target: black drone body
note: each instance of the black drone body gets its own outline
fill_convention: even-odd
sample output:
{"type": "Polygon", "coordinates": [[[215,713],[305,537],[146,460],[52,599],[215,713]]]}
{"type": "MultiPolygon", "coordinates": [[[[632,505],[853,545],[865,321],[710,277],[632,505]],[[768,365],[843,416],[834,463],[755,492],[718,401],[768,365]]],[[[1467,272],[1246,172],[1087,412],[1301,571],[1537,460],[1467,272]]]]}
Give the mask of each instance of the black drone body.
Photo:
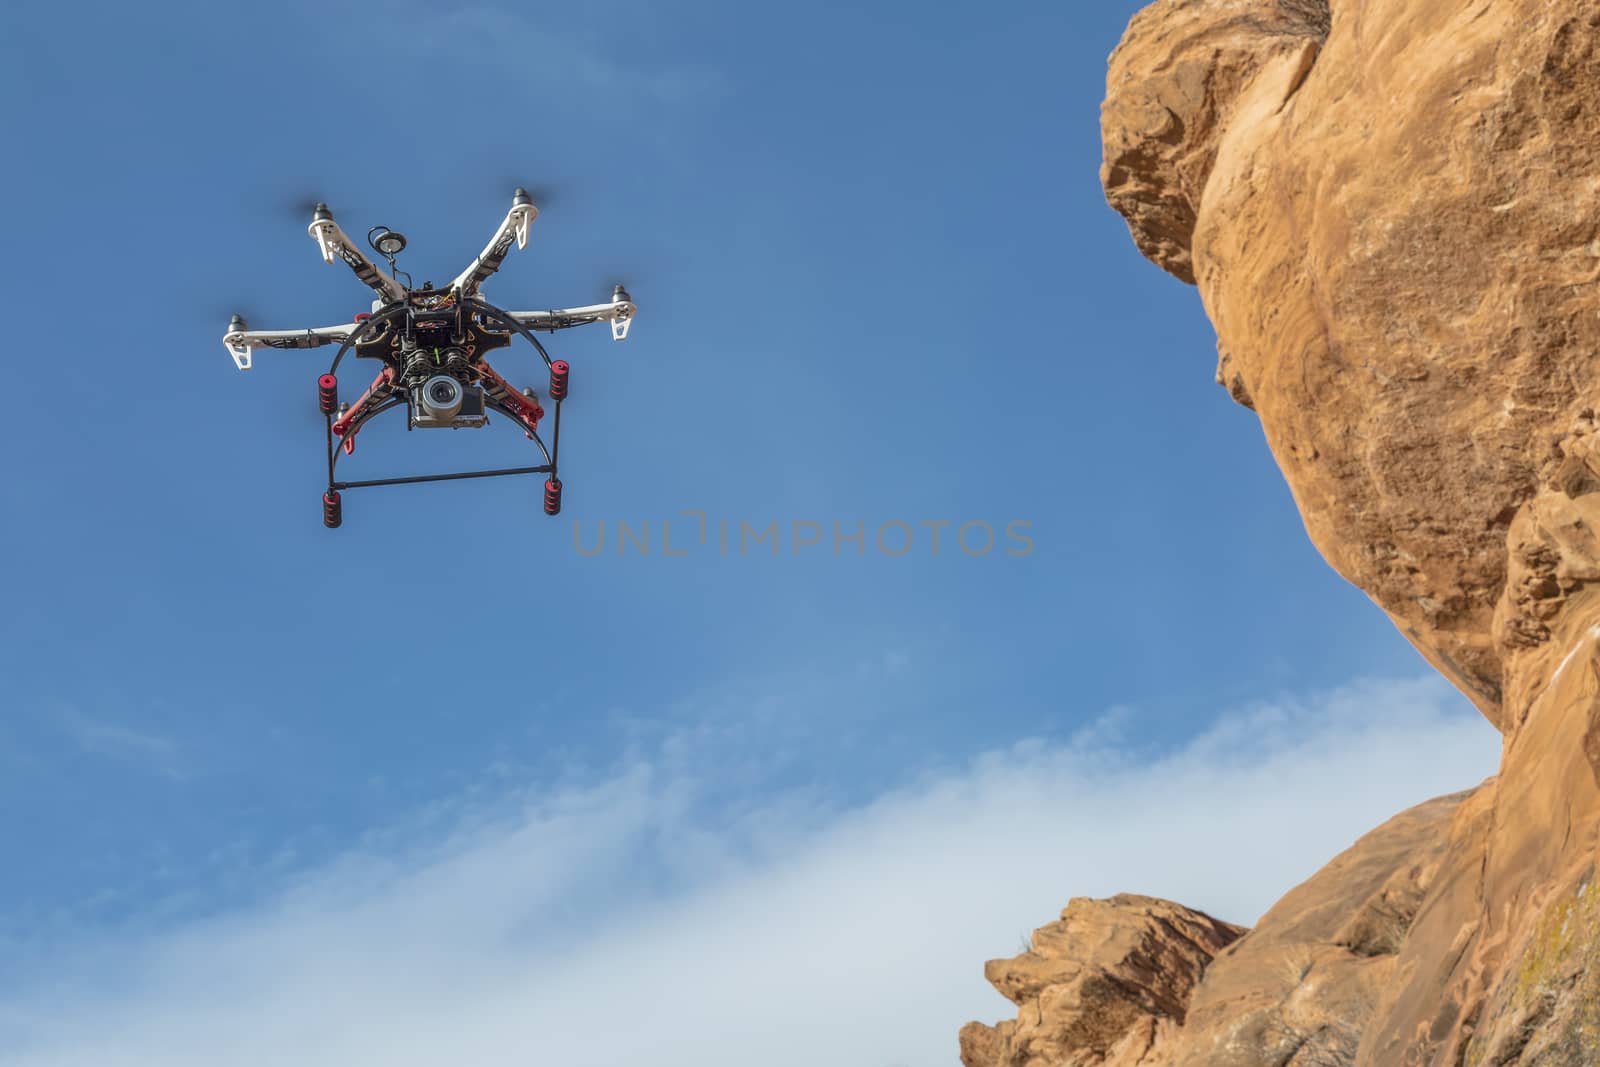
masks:
{"type": "Polygon", "coordinates": [[[251,369],[255,348],[294,349],[339,345],[328,372],[318,379],[318,402],[327,424],[328,487],[323,496],[324,524],[333,529],[342,523],[342,491],[352,488],[522,474],[545,474],[544,509],[550,516],[560,512],[562,488],[558,470],[561,408],[569,390],[570,368],[565,361],[553,360],[533,331],[549,332],[597,322],[610,322],[614,340],[625,340],[636,309],[626,289],[617,284],[608,303],[543,311],[505,311],[479,296],[480,285],[498,269],[513,244],[525,248],[529,226],[539,213],[529,194],[518,188],[510,211],[481,254],[446,287],[401,285],[394,258],[406,247],[403,235],[378,226],[367,235],[372,248],[389,262],[388,274],[378,267],[345,236],[325,204],[317,204],[308,232],[317,241],[326,262],[341,259],[374,294],[372,309],[348,324],[293,331],[251,331],[236,314],[223,340],[240,371],[251,369]],[[482,428],[494,413],[517,424],[540,451],[543,463],[524,467],[342,482],[337,476],[340,456],[353,454],[358,431],[374,416],[404,405],[410,429],[482,428]],[[486,360],[486,354],[510,345],[518,335],[532,343],[549,372],[547,397],[554,406],[549,446],[539,432],[546,410],[535,388],[514,389],[486,360]],[[354,402],[340,402],[337,371],[346,353],[379,362],[383,368],[354,402]]]}

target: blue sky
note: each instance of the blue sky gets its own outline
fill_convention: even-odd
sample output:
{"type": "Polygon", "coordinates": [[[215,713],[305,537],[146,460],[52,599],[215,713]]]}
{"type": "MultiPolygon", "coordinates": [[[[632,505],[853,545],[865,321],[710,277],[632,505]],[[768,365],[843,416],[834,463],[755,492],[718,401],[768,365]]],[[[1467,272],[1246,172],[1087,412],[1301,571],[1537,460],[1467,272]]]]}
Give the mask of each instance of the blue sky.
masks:
{"type": "MultiPolygon", "coordinates": [[[[818,910],[765,950],[788,973],[819,936],[881,960],[860,995],[913,972],[942,983],[896,1023],[905,1045],[861,1046],[862,1064],[952,1062],[960,1022],[1006,1013],[980,969],[1076,894],[1169,891],[1242,922],[1384,814],[1492,771],[1496,739],[1358,593],[1314,554],[1253,418],[1211,381],[1216,347],[1195,293],[1142,260],[1097,187],[1104,59],[1138,4],[662,4],[270,5],[13,5],[0,15],[8,228],[15,375],[53,371],[5,420],[0,749],[0,1063],[75,1063],[87,1013],[126,1012],[148,1024],[116,1062],[205,1062],[239,1026],[160,1028],[204,983],[187,961],[226,957],[293,1030],[304,980],[288,948],[359,927],[340,960],[353,977],[392,971],[393,929],[483,917],[448,962],[513,1000],[555,979],[574,1005],[624,995],[627,945],[652,946],[633,976],[646,988],[743,916],[822,884],[857,912],[818,910]],[[240,375],[219,344],[233,310],[263,329],[337,323],[366,308],[363,288],[318,257],[295,201],[323,197],[353,236],[380,222],[409,235],[403,266],[417,279],[447,280],[483,245],[519,182],[552,190],[528,243],[484,289],[502,307],[539,308],[602,301],[621,278],[642,309],[625,345],[596,328],[559,335],[552,350],[575,368],[564,428],[565,514],[546,519],[532,478],[349,492],[339,532],[320,525],[321,436],[312,394],[325,353],[263,353],[240,375]],[[1267,807],[1307,815],[1293,850],[1262,846],[1226,868],[1161,834],[1159,798],[1174,766],[1183,807],[1244,828],[1267,807]],[[946,878],[935,958],[896,953],[877,908],[946,878]],[[779,556],[692,544],[689,511],[786,532],[779,556]],[[1361,804],[1303,791],[1331,766],[1361,779],[1361,804]],[[1001,546],[979,558],[948,540],[963,522],[996,528],[1001,546]],[[870,541],[890,521],[915,531],[911,551],[891,559],[870,541]],[[652,554],[615,553],[616,523],[653,528],[652,554]],[[832,551],[833,524],[869,531],[865,553],[832,551]],[[951,790],[971,824],[938,840],[951,790]],[[1419,744],[1452,757],[1422,771],[1399,757],[1419,744]],[[823,524],[822,547],[793,551],[799,521],[823,524]],[[1031,554],[1004,552],[1010,522],[1027,523],[1031,554]],[[662,522],[687,555],[661,556],[662,522]],[[924,523],[951,522],[935,555],[924,523]]],[[[393,423],[365,430],[351,468],[368,476],[528,461],[513,432],[407,434],[393,423]]],[[[299,1061],[427,1044],[395,1028],[393,1006],[444,995],[422,984],[371,1002],[293,1048],[299,1061]]],[[[478,1063],[521,1045],[509,1008],[478,1063]]],[[[525,348],[498,362],[516,383],[539,384],[525,348]]],[[[732,994],[706,989],[700,1007],[726,1017],[732,994]]],[[[811,1010],[762,1022],[767,1040],[811,1010]]]]}

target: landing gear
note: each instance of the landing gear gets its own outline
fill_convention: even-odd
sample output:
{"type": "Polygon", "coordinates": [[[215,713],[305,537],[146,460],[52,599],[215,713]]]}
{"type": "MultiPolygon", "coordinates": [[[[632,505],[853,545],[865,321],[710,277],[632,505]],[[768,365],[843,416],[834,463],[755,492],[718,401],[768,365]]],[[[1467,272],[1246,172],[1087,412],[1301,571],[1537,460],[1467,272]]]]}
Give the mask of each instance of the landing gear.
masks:
{"type": "Polygon", "coordinates": [[[341,491],[357,488],[532,474],[545,474],[543,504],[546,515],[557,516],[561,509],[562,489],[558,464],[562,400],[569,392],[570,367],[566,361],[553,360],[530,328],[500,310],[469,298],[454,308],[436,309],[402,301],[358,320],[357,327],[344,338],[326,374],[318,378],[318,403],[326,422],[328,488],[323,498],[325,526],[333,530],[342,524],[341,491]],[[356,433],[374,416],[408,404],[414,414],[410,426],[430,425],[415,418],[415,412],[440,413],[432,426],[485,425],[490,412],[505,416],[531,440],[543,462],[521,467],[355,480],[341,479],[338,470],[339,460],[352,452],[356,433]],[[508,345],[511,333],[525,338],[536,349],[549,372],[552,425],[548,447],[538,431],[545,412],[534,389],[515,390],[482,357],[482,352],[508,345]],[[339,403],[336,374],[340,360],[351,351],[384,359],[384,366],[371,386],[353,403],[339,403]],[[411,338],[413,330],[419,335],[464,336],[479,348],[474,362],[467,358],[472,349],[460,349],[461,366],[452,367],[452,347],[412,344],[405,359],[391,351],[384,336],[411,338]],[[465,421],[464,389],[475,384],[480,407],[473,422],[465,421]],[[419,361],[428,373],[402,378],[400,368],[419,361]],[[370,352],[361,351],[363,343],[377,346],[370,352]]]}
{"type": "Polygon", "coordinates": [[[328,528],[333,529],[340,527],[342,523],[342,502],[340,493],[336,491],[329,491],[322,496],[324,525],[328,528]]]}

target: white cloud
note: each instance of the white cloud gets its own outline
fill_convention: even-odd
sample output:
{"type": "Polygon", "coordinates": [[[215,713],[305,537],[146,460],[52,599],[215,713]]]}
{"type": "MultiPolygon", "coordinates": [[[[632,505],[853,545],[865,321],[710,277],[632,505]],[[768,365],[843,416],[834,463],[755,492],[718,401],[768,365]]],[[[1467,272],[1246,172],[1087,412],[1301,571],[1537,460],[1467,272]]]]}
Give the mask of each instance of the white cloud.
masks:
{"type": "Polygon", "coordinates": [[[85,752],[135,764],[169,776],[177,776],[179,751],[176,743],[167,737],[87,714],[71,707],[63,707],[59,712],[60,723],[75,743],[85,752]]]}
{"type": "Polygon", "coordinates": [[[519,7],[473,1],[444,10],[414,4],[411,17],[392,22],[400,31],[389,35],[398,48],[425,58],[445,57],[455,69],[467,72],[495,71],[518,85],[533,80],[556,86],[576,84],[585,91],[603,93],[615,100],[650,100],[667,104],[687,103],[720,91],[721,78],[709,68],[685,64],[661,64],[658,56],[643,56],[615,37],[603,19],[596,23],[564,21],[547,13],[538,16],[519,7]]]}
{"type": "Polygon", "coordinates": [[[0,1062],[25,1067],[154,1067],[495,1064],[891,1067],[955,1064],[956,1031],[965,1020],[1011,1014],[980,976],[984,959],[1014,953],[1020,933],[1050,920],[1070,896],[1131,891],[1161,895],[1246,923],[1360,834],[1407,805],[1481,781],[1498,759],[1498,737],[1438,681],[1367,682],[1313,699],[1265,704],[1229,714],[1179,750],[1151,757],[1120,742],[1132,726],[1086,731],[1067,745],[1032,744],[984,755],[957,773],[928,776],[846,812],[804,792],[725,803],[713,769],[643,758],[591,785],[509,796],[445,838],[375,846],[305,878],[269,905],[165,932],[136,947],[106,947],[75,958],[58,984],[0,995],[0,1062]]]}

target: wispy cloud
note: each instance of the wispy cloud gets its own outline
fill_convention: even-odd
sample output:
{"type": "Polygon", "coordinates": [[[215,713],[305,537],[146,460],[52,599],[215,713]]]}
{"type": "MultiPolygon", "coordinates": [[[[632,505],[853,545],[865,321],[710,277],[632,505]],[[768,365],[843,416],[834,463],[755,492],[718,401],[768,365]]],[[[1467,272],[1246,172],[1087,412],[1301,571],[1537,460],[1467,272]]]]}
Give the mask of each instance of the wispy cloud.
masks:
{"type": "Polygon", "coordinates": [[[685,103],[721,89],[722,79],[710,68],[679,63],[664,65],[621,44],[604,15],[589,24],[550,17],[539,18],[517,8],[473,1],[442,12],[434,8],[419,9],[415,16],[392,21],[403,30],[395,35],[398,46],[418,56],[443,57],[469,71],[489,73],[521,83],[535,81],[578,88],[616,100],[643,99],[666,104],[685,103]]]}
{"type": "Polygon", "coordinates": [[[176,742],[165,736],[104,718],[90,715],[73,707],[64,707],[58,711],[58,721],[71,739],[83,752],[134,764],[165,775],[176,775],[179,767],[179,748],[176,742]]]}
{"type": "Polygon", "coordinates": [[[597,1065],[940,1065],[954,1063],[957,1026],[1009,1012],[980,978],[983,959],[1013,952],[1019,931],[1047,922],[1070,896],[1134,891],[1165,895],[1246,923],[1366,829],[1425,797],[1472,785],[1494,769],[1496,735],[1440,682],[1367,682],[1332,693],[1234,710],[1182,748],[1150,760],[1121,744],[1117,729],[1088,730],[1066,745],[1036,743],[984,754],[957,772],[927,776],[846,811],[802,790],[775,796],[711,791],[718,769],[645,755],[590,783],[509,793],[446,835],[400,835],[309,874],[267,905],[165,932],[136,947],[95,947],[34,989],[0,994],[0,1061],[18,1067],[149,1067],[467,1063],[597,1065]]]}

